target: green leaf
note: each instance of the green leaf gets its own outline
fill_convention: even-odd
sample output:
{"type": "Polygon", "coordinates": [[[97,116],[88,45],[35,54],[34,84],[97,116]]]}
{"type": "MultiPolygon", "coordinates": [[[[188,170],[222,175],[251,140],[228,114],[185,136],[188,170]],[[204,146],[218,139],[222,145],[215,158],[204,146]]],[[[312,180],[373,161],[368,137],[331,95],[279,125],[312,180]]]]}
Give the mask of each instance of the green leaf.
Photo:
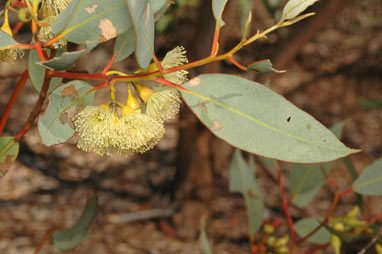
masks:
{"type": "Polygon", "coordinates": [[[256,233],[262,224],[264,207],[261,193],[256,184],[255,179],[255,169],[253,161],[251,163],[253,167],[248,167],[242,155],[240,150],[236,150],[233,156],[230,169],[230,173],[229,186],[230,192],[240,192],[244,197],[247,209],[249,221],[249,235],[252,236],[256,233]]]}
{"type": "Polygon", "coordinates": [[[37,64],[41,65],[51,70],[60,71],[62,71],[70,69],[75,62],[81,57],[89,53],[97,44],[89,44],[87,48],[82,50],[71,52],[65,52],[59,56],[55,57],[52,59],[42,62],[38,62],[37,64]]]}
{"type": "Polygon", "coordinates": [[[305,207],[311,202],[317,192],[322,186],[325,182],[325,175],[320,165],[321,164],[310,164],[306,165],[302,164],[296,164],[292,166],[289,175],[289,180],[291,196],[292,203],[297,206],[301,208],[305,207]]]}
{"type": "Polygon", "coordinates": [[[65,36],[66,40],[79,44],[83,44],[87,42],[100,43],[111,39],[125,32],[132,27],[132,26],[125,0],[116,0],[112,1],[98,0],[72,0],[71,2],[65,10],[57,16],[52,26],[53,34],[58,35],[61,31],[65,31],[69,32],[65,36]]]}
{"type": "Polygon", "coordinates": [[[213,14],[217,23],[217,26],[218,24],[220,28],[221,27],[225,25],[225,23],[222,19],[222,15],[226,4],[228,0],[213,0],[212,4],[213,14]]]}
{"type": "Polygon", "coordinates": [[[129,9],[130,16],[134,26],[136,40],[135,45],[135,50],[137,61],[141,68],[147,68],[151,61],[153,55],[154,49],[154,34],[155,30],[154,21],[154,17],[151,5],[148,0],[142,0],[138,1],[134,0],[127,0],[127,5],[129,9]]]}
{"type": "Polygon", "coordinates": [[[16,45],[18,44],[10,35],[1,30],[0,31],[0,51],[3,48],[8,47],[6,46],[16,45]]]}
{"type": "Polygon", "coordinates": [[[273,66],[270,60],[268,59],[263,60],[257,61],[248,66],[248,69],[251,70],[259,72],[281,73],[287,72],[284,70],[280,71],[273,68],[272,66],[273,66]]]}
{"type": "MultiPolygon", "coordinates": [[[[37,51],[33,49],[29,51],[28,64],[28,71],[30,79],[35,89],[36,89],[39,93],[42,87],[45,75],[46,69],[42,66],[39,64],[40,60],[37,55],[37,51]]],[[[52,91],[61,83],[63,79],[61,78],[52,78],[50,84],[48,92],[52,91]]],[[[47,50],[48,55],[50,55],[50,50],[47,50]]],[[[59,52],[58,55],[60,54],[59,52]]]]}
{"type": "Polygon", "coordinates": [[[192,79],[183,86],[191,92],[182,91],[183,98],[197,116],[214,134],[236,147],[258,155],[285,161],[304,163],[312,163],[323,162],[337,159],[359,151],[348,148],[337,139],[333,133],[311,116],[296,107],[281,96],[269,89],[259,84],[240,77],[223,74],[205,74],[192,79]]]}
{"type": "Polygon", "coordinates": [[[354,191],[360,194],[367,195],[382,195],[382,158],[380,158],[364,169],[357,180],[354,182],[352,186],[354,191]]]}
{"type": "Polygon", "coordinates": [[[168,1],[166,0],[149,0],[151,6],[153,11],[153,13],[155,13],[161,10],[165,5],[168,1]]]}
{"type": "Polygon", "coordinates": [[[15,137],[0,137],[0,178],[5,176],[11,166],[15,161],[18,155],[19,149],[19,142],[18,142],[13,138],[15,137]]]}
{"type": "Polygon", "coordinates": [[[131,28],[131,29],[122,34],[118,36],[115,42],[113,51],[113,55],[115,58],[115,62],[117,62],[123,60],[128,57],[134,52],[135,48],[135,33],[133,28],[131,28]]]}
{"type": "Polygon", "coordinates": [[[289,0],[285,6],[282,13],[282,16],[287,20],[294,18],[297,16],[310,6],[319,0],[289,0]]]}
{"type": "Polygon", "coordinates": [[[62,143],[66,141],[74,135],[74,131],[70,125],[71,123],[71,115],[68,111],[71,107],[76,106],[76,108],[83,108],[93,103],[94,93],[85,94],[93,87],[83,81],[75,80],[56,88],[49,96],[49,105],[45,113],[40,116],[38,122],[38,130],[41,140],[44,145],[49,146],[62,143]]]}
{"type": "MultiPolygon", "coordinates": [[[[297,234],[302,238],[306,236],[321,224],[317,221],[317,218],[305,218],[298,221],[294,224],[294,228],[297,234]]],[[[309,242],[322,245],[326,244],[330,242],[330,232],[326,229],[323,227],[320,229],[314,234],[309,238],[306,240],[309,242]]]]}
{"type": "Polygon", "coordinates": [[[88,200],[85,208],[82,215],[76,223],[70,228],[63,230],[58,230],[53,233],[53,240],[54,246],[63,251],[68,251],[72,250],[81,244],[84,239],[90,230],[91,225],[96,217],[98,210],[97,197],[95,196],[88,200]]]}
{"type": "Polygon", "coordinates": [[[200,222],[200,228],[199,245],[200,253],[203,254],[212,254],[212,251],[207,237],[206,228],[206,218],[204,217],[203,216],[200,222]]]}

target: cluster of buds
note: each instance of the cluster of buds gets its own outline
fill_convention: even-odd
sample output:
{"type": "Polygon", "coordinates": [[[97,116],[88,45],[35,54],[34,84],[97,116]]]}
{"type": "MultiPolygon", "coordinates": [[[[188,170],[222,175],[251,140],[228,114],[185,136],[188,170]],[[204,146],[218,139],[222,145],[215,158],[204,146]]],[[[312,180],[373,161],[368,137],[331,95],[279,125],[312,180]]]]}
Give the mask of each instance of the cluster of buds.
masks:
{"type": "MultiPolygon", "coordinates": [[[[112,93],[112,101],[109,105],[89,106],[77,114],[74,119],[73,118],[76,131],[79,135],[77,146],[87,152],[94,152],[101,155],[117,153],[129,155],[135,153],[142,153],[154,147],[164,135],[164,123],[169,120],[174,118],[179,110],[181,101],[179,91],[174,88],[159,86],[153,89],[142,84],[134,83],[135,93],[131,89],[130,84],[128,84],[128,92],[126,104],[116,102],[112,93]]],[[[167,53],[161,64],[173,67],[186,62],[185,51],[177,48],[167,53]]],[[[185,81],[187,72],[183,71],[178,71],[165,78],[172,82],[185,81]]]]}
{"type": "MultiPolygon", "coordinates": [[[[58,15],[70,4],[71,0],[42,0],[41,7],[39,13],[39,22],[41,25],[37,36],[40,41],[46,41],[54,37],[52,30],[51,24],[54,20],[57,15],[58,15]]],[[[56,48],[64,47],[67,43],[65,39],[61,39],[56,42],[52,45],[56,48]]]]}
{"type": "MultiPolygon", "coordinates": [[[[332,227],[336,230],[340,232],[345,232],[350,234],[356,237],[362,233],[366,233],[371,234],[374,230],[368,226],[370,225],[366,222],[358,219],[359,209],[358,205],[349,212],[343,217],[337,218],[331,220],[332,227]]],[[[336,254],[340,254],[341,244],[341,240],[336,234],[331,234],[330,243],[336,254]]]]}
{"type": "Polygon", "coordinates": [[[266,240],[266,245],[267,253],[270,254],[287,254],[289,251],[289,236],[285,235],[281,237],[276,237],[272,235],[274,233],[274,229],[273,225],[265,224],[263,228],[265,235],[270,235],[266,240]]]}

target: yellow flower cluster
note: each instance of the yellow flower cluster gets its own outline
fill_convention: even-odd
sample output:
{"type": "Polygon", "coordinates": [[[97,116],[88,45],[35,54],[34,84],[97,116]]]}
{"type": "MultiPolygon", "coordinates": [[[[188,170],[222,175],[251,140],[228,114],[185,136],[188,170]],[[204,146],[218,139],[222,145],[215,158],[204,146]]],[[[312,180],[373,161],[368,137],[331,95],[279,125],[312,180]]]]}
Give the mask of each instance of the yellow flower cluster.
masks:
{"type": "MultiPolygon", "coordinates": [[[[142,153],[154,147],[164,135],[164,122],[174,118],[179,110],[181,101],[180,94],[177,89],[165,87],[157,87],[153,89],[141,84],[134,83],[135,93],[139,97],[139,101],[133,94],[129,85],[126,105],[114,101],[114,95],[112,95],[112,100],[111,106],[103,104],[99,106],[89,106],[77,114],[74,119],[75,130],[79,135],[77,146],[87,152],[94,152],[101,155],[117,153],[129,155],[135,153],[142,153]],[[122,111],[118,114],[117,106],[122,111]]],[[[171,68],[187,62],[185,55],[185,51],[183,47],[178,47],[167,53],[161,64],[166,68],[171,68]]],[[[164,75],[164,78],[175,83],[182,83],[187,80],[187,71],[178,71],[173,73],[164,75]]]]}

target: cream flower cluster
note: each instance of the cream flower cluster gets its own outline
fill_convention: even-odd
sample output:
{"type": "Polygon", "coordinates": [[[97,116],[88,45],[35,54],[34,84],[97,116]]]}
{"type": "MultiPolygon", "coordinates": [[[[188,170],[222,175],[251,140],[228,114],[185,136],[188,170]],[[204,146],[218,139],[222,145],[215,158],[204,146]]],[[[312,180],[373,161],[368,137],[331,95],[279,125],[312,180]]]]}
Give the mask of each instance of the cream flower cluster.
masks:
{"type": "MultiPolygon", "coordinates": [[[[142,153],[154,147],[164,135],[164,123],[169,120],[174,118],[179,110],[181,101],[180,94],[177,89],[165,87],[159,87],[152,89],[144,85],[138,84],[134,84],[136,94],[139,96],[140,102],[133,95],[129,86],[127,102],[127,105],[121,105],[113,102],[110,106],[103,104],[99,106],[89,106],[77,114],[74,119],[75,129],[79,136],[77,146],[87,152],[94,152],[101,155],[117,153],[129,155],[135,153],[142,153]],[[122,109],[119,116],[116,109],[117,104],[122,109]]],[[[167,68],[175,67],[187,62],[184,48],[177,47],[166,55],[162,62],[163,66],[167,68]]],[[[187,80],[187,71],[178,71],[173,73],[164,75],[164,78],[172,82],[177,83],[183,82],[187,80]]]]}
{"type": "MultiPolygon", "coordinates": [[[[40,17],[42,18],[41,22],[44,23],[48,23],[48,24],[41,27],[37,36],[38,36],[39,40],[44,41],[46,41],[54,37],[50,23],[54,21],[55,17],[58,15],[70,4],[71,0],[42,0],[42,2],[40,12],[40,17]]],[[[52,45],[56,48],[59,48],[65,46],[67,42],[65,39],[61,39],[56,42],[52,45]]]]}

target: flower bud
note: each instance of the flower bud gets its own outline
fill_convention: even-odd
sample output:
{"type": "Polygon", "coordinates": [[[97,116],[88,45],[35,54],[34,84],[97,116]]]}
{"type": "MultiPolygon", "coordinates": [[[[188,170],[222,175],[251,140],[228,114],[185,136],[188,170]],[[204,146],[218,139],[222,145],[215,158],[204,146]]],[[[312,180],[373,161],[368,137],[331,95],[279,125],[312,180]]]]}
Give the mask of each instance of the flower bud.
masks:
{"type": "Polygon", "coordinates": [[[274,228],[273,226],[269,224],[265,224],[263,228],[263,231],[267,234],[272,234],[274,232],[274,228]]]}
{"type": "Polygon", "coordinates": [[[32,18],[32,17],[31,13],[30,13],[28,8],[21,8],[18,12],[18,19],[21,21],[25,22],[29,22],[32,18]]]}

